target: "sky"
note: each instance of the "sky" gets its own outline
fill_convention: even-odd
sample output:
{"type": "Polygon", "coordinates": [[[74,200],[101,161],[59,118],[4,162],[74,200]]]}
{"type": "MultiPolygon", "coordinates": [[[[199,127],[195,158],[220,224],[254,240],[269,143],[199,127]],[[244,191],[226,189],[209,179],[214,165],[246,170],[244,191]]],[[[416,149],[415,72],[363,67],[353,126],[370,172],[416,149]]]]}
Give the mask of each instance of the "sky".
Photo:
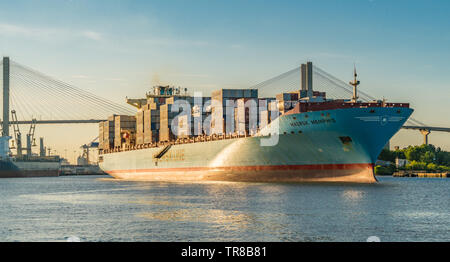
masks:
{"type": "MultiPolygon", "coordinates": [[[[450,1],[382,1],[378,0],[316,1],[208,1],[204,0],[178,1],[73,0],[35,1],[15,0],[0,2],[0,54],[53,77],[116,102],[124,103],[125,97],[141,97],[156,83],[171,84],[210,92],[222,88],[245,88],[296,67],[308,60],[344,81],[351,81],[353,65],[357,65],[362,91],[393,102],[409,102],[415,110],[413,117],[429,125],[450,127],[450,15],[450,1]]],[[[97,125],[37,126],[36,135],[45,137],[46,143],[62,155],[72,159],[79,153],[79,146],[95,138],[98,130],[97,125]]],[[[421,144],[423,139],[419,131],[401,130],[391,141],[391,146],[403,146],[421,144]]],[[[429,142],[450,151],[450,134],[434,132],[429,136],[429,142]]]]}

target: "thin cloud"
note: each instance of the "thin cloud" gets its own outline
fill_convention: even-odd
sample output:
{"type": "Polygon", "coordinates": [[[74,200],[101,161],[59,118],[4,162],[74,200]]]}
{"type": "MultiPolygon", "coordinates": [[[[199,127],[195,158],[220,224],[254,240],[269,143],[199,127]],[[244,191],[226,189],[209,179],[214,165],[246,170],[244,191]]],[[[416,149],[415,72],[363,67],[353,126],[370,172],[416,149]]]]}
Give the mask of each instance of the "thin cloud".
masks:
{"type": "Polygon", "coordinates": [[[97,40],[102,40],[102,35],[100,33],[92,31],[83,31],[81,35],[89,39],[99,41],[97,40]]]}
{"type": "Polygon", "coordinates": [[[118,82],[121,81],[125,81],[125,79],[121,78],[106,78],[103,80],[108,81],[114,81],[118,82]]]}
{"type": "Polygon", "coordinates": [[[73,75],[72,78],[79,79],[88,79],[91,77],[84,75],[73,75]]]}
{"type": "Polygon", "coordinates": [[[190,46],[203,47],[208,46],[211,44],[208,42],[199,40],[197,41],[184,40],[172,38],[155,37],[153,38],[146,39],[145,38],[144,43],[152,45],[163,46],[190,46]]]}
{"type": "Polygon", "coordinates": [[[102,39],[102,34],[92,30],[86,30],[82,31],[58,28],[40,27],[27,26],[21,25],[4,23],[0,23],[0,36],[11,37],[16,37],[31,38],[40,40],[57,39],[77,38],[81,38],[98,41],[102,39]]]}
{"type": "Polygon", "coordinates": [[[54,33],[49,30],[45,30],[36,28],[25,27],[17,25],[0,23],[0,35],[7,36],[31,37],[35,37],[44,35],[48,35],[52,33],[54,33]]]}

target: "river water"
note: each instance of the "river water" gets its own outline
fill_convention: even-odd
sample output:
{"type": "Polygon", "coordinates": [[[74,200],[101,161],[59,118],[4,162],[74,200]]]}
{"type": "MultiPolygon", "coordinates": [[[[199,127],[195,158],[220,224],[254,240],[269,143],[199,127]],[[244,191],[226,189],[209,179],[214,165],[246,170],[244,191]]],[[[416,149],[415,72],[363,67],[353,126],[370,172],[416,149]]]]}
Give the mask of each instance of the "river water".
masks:
{"type": "Polygon", "coordinates": [[[0,179],[0,241],[64,241],[73,236],[85,241],[317,241],[365,241],[373,235],[383,241],[450,241],[450,179],[380,177],[378,184],[369,185],[347,184],[279,184],[251,183],[170,183],[118,181],[105,176],[74,176],[70,177],[0,179]]]}

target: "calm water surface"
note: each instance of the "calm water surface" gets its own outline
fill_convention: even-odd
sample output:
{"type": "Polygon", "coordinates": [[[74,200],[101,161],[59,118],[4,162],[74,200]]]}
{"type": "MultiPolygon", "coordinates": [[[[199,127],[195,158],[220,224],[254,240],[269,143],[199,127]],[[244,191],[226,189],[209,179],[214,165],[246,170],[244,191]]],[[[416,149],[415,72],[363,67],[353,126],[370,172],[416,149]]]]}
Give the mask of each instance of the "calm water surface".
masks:
{"type": "Polygon", "coordinates": [[[369,236],[377,236],[383,241],[450,241],[450,179],[404,178],[383,177],[378,184],[370,185],[335,184],[275,184],[253,183],[167,183],[118,181],[106,177],[90,177],[27,178],[21,179],[0,179],[0,241],[64,241],[71,236],[78,236],[83,241],[366,241],[369,236]]]}

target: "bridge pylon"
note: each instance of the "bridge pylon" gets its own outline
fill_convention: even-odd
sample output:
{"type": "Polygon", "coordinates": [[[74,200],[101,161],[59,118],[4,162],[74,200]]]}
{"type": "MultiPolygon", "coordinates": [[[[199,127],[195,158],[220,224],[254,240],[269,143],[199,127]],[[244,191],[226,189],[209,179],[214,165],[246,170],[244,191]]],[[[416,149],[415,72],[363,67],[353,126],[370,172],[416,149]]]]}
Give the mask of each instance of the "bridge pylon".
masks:
{"type": "Polygon", "coordinates": [[[424,140],[423,144],[428,145],[428,136],[431,132],[430,130],[426,129],[421,129],[419,130],[423,136],[424,140]]]}
{"type": "Polygon", "coordinates": [[[9,136],[9,106],[10,84],[10,61],[9,57],[3,57],[3,113],[2,132],[2,136],[9,136]]]}

